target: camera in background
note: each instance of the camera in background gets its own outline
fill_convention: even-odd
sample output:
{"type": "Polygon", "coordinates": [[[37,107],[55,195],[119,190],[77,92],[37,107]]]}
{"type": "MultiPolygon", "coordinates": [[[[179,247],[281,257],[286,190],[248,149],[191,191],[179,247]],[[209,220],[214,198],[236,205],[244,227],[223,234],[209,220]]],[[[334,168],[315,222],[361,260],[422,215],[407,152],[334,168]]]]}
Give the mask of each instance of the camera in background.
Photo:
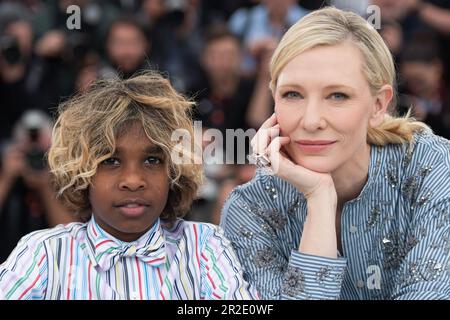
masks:
{"type": "Polygon", "coordinates": [[[44,170],[46,168],[45,157],[45,150],[39,146],[39,138],[40,132],[38,128],[30,128],[28,133],[31,144],[31,146],[26,155],[27,162],[31,169],[38,171],[44,170]]]}
{"type": "Polygon", "coordinates": [[[0,36],[0,54],[3,59],[10,65],[15,65],[20,63],[22,59],[20,50],[17,39],[14,36],[10,35],[4,35],[0,36]]]}
{"type": "Polygon", "coordinates": [[[31,169],[38,171],[43,170],[47,168],[45,157],[49,144],[43,141],[51,139],[50,137],[52,122],[49,116],[41,110],[28,110],[21,118],[15,128],[14,133],[15,140],[24,145],[25,147],[26,160],[31,169]]]}

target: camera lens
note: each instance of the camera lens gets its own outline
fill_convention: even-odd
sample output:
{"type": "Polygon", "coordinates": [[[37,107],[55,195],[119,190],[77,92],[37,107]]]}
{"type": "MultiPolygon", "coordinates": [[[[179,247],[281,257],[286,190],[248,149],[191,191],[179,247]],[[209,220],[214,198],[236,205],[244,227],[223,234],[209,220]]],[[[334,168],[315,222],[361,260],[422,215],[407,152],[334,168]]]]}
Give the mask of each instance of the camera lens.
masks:
{"type": "Polygon", "coordinates": [[[21,60],[21,56],[20,49],[18,45],[18,43],[15,37],[9,35],[5,35],[0,38],[0,50],[1,54],[8,64],[13,65],[18,64],[21,60]]]}
{"type": "Polygon", "coordinates": [[[43,150],[36,148],[32,148],[27,154],[27,161],[29,166],[34,170],[39,171],[44,169],[45,167],[45,159],[44,161],[45,154],[43,150]]]}

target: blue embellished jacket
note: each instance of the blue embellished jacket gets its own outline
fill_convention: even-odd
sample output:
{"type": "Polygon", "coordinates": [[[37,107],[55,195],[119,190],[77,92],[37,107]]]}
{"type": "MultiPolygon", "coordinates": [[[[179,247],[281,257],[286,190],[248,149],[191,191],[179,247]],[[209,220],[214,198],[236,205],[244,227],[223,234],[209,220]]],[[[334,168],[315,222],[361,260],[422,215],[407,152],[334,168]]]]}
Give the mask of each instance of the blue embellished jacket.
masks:
{"type": "Polygon", "coordinates": [[[426,131],[415,135],[412,144],[391,144],[384,146],[371,146],[370,162],[367,182],[359,196],[344,205],[341,218],[341,234],[342,250],[335,259],[299,253],[298,249],[307,212],[305,197],[294,187],[278,177],[259,170],[250,182],[235,188],[223,207],[221,225],[232,244],[244,268],[244,278],[255,285],[263,299],[450,299],[450,141],[426,131]]]}

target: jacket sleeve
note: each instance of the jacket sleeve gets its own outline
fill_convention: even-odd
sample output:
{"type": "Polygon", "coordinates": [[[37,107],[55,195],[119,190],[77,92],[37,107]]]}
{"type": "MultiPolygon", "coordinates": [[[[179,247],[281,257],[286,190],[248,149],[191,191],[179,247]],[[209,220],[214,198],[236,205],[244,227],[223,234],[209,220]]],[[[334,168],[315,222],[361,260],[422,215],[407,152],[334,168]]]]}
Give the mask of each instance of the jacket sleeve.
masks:
{"type": "MultiPolygon", "coordinates": [[[[244,276],[250,283],[254,284],[263,299],[339,299],[343,278],[346,268],[346,258],[333,259],[304,254],[294,250],[290,251],[290,256],[286,256],[281,249],[287,245],[275,235],[275,231],[267,229],[268,225],[264,223],[262,218],[253,214],[245,208],[251,205],[251,200],[246,197],[240,189],[235,189],[230,196],[224,206],[222,214],[221,227],[225,230],[225,235],[232,243],[238,257],[244,269],[244,276]]],[[[286,229],[279,232],[287,232],[286,229]]],[[[294,246],[299,247],[297,242],[294,246]]]]}
{"type": "Polygon", "coordinates": [[[418,154],[419,158],[418,162],[424,165],[421,169],[413,173],[409,172],[404,183],[404,190],[405,203],[409,208],[410,215],[409,222],[409,235],[407,239],[408,244],[406,252],[401,253],[404,257],[401,263],[395,279],[396,286],[391,298],[401,300],[441,299],[450,300],[450,150],[448,141],[441,143],[445,139],[434,137],[418,154]]]}

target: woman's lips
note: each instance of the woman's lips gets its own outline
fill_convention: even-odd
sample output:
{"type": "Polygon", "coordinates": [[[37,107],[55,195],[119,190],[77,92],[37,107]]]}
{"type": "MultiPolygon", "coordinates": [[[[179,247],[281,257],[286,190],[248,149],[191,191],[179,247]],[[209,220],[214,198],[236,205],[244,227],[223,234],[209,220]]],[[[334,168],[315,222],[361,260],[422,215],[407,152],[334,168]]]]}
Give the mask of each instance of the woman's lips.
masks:
{"type": "Polygon", "coordinates": [[[329,148],[336,143],[336,141],[330,140],[297,140],[296,143],[302,152],[307,153],[318,153],[323,151],[329,148]]]}

